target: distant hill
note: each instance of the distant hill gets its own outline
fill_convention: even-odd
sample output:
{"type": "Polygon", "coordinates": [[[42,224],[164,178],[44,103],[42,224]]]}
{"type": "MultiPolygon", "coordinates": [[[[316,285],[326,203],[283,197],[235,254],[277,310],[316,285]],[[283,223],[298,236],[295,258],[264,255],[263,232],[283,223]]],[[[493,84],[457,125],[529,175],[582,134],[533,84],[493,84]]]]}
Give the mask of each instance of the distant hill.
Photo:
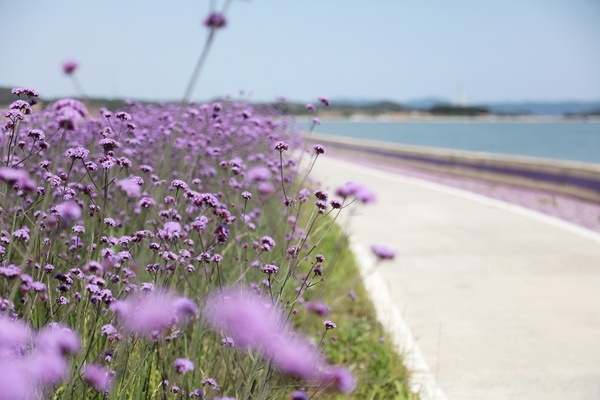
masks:
{"type": "MultiPolygon", "coordinates": [[[[125,101],[121,99],[90,98],[86,100],[86,104],[91,107],[97,108],[101,107],[105,107],[111,110],[121,109],[125,107],[125,101]]],[[[9,105],[17,99],[17,97],[11,93],[12,88],[4,88],[0,87],[0,106],[5,107],[9,105]]],[[[55,101],[57,99],[46,98],[42,97],[38,100],[42,103],[46,103],[55,101]]]]}
{"type": "Polygon", "coordinates": [[[0,105],[7,105],[13,102],[16,98],[16,96],[11,93],[11,89],[7,88],[4,88],[0,87],[0,105]]]}
{"type": "MultiPolygon", "coordinates": [[[[553,116],[570,115],[597,114],[600,109],[600,100],[596,101],[573,101],[555,102],[535,101],[513,102],[492,102],[469,104],[466,108],[483,108],[494,114],[525,115],[544,115],[553,116]]],[[[424,98],[410,100],[399,103],[406,109],[412,110],[427,111],[447,107],[451,108],[455,106],[452,101],[439,97],[426,97],[424,98]]],[[[372,107],[376,104],[381,102],[373,100],[351,99],[342,99],[340,105],[346,106],[351,105],[357,107],[372,107]]]]}
{"type": "Polygon", "coordinates": [[[600,109],[600,101],[592,101],[578,102],[574,101],[566,102],[542,102],[537,101],[533,102],[516,102],[512,103],[504,102],[484,104],[491,112],[501,114],[521,114],[544,115],[558,116],[568,114],[580,114],[591,113],[600,109]]]}
{"type": "MultiPolygon", "coordinates": [[[[380,99],[356,98],[340,98],[332,100],[332,105],[329,110],[348,116],[355,114],[378,115],[389,112],[398,112],[415,110],[442,115],[468,115],[487,113],[507,115],[538,115],[559,116],[598,115],[600,111],[600,101],[575,101],[553,102],[535,101],[513,102],[493,102],[478,104],[471,104],[465,107],[457,106],[447,99],[439,97],[426,97],[402,102],[380,99]]],[[[87,100],[89,105],[97,107],[103,106],[113,110],[125,107],[125,100],[93,98],[87,100]]],[[[276,105],[283,111],[298,115],[306,113],[305,104],[291,102],[284,105],[276,105]]],[[[16,99],[9,88],[0,88],[0,106],[6,106],[16,99]]],[[[41,102],[53,101],[54,99],[41,98],[41,102]]]]}
{"type": "Polygon", "coordinates": [[[403,103],[406,107],[417,110],[428,110],[436,106],[447,106],[453,103],[447,99],[438,97],[427,97],[419,99],[409,100],[403,103]]]}

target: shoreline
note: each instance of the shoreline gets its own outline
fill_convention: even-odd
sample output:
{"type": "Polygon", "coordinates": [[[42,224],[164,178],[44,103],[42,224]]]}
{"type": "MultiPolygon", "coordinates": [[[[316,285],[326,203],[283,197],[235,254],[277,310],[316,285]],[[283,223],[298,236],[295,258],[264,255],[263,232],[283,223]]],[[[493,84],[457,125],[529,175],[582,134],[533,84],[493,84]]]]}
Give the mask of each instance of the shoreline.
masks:
{"type": "MultiPolygon", "coordinates": [[[[324,122],[397,122],[440,123],[470,123],[564,123],[600,123],[600,116],[586,116],[542,115],[500,115],[494,114],[474,116],[446,115],[435,115],[417,112],[413,113],[390,113],[378,115],[371,115],[358,113],[347,116],[338,113],[322,112],[317,116],[324,122]]],[[[311,115],[296,116],[297,120],[303,122],[310,122],[314,116],[311,115]]]]}

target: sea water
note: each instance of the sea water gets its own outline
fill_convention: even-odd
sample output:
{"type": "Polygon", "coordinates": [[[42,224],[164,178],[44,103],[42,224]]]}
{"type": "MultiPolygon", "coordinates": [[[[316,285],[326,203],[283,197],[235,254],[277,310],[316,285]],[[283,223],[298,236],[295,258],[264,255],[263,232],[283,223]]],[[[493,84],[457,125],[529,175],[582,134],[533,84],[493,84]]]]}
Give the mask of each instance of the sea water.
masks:
{"type": "MultiPolygon", "coordinates": [[[[542,158],[566,160],[600,164],[600,122],[517,122],[443,121],[405,121],[383,122],[323,121],[314,131],[318,133],[354,138],[421,146],[542,158]]],[[[303,124],[305,130],[307,125],[303,124]]]]}

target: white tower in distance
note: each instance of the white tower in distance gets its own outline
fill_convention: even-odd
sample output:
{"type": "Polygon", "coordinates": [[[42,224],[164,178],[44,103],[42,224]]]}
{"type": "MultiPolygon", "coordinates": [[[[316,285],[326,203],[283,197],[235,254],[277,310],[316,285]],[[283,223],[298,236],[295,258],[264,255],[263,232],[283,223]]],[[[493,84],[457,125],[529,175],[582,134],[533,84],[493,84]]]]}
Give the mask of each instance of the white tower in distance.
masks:
{"type": "Polygon", "coordinates": [[[469,105],[468,92],[461,86],[460,85],[457,91],[457,97],[455,102],[457,106],[465,107],[469,105]]]}

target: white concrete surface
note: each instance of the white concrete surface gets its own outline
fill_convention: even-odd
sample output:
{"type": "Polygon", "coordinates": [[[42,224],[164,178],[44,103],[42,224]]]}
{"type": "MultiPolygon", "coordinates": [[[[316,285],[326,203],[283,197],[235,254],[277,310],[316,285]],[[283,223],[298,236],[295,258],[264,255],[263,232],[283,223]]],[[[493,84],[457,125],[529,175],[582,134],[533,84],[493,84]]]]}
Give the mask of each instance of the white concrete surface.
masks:
{"type": "Polygon", "coordinates": [[[349,226],[352,243],[363,258],[372,243],[385,244],[398,250],[397,259],[378,267],[379,285],[385,285],[392,306],[379,299],[379,308],[383,322],[397,330],[398,344],[404,352],[423,356],[421,360],[409,361],[420,369],[413,384],[422,388],[423,398],[456,400],[469,399],[503,400],[526,399],[537,400],[600,399],[600,236],[520,209],[427,184],[329,158],[325,155],[319,158],[312,174],[331,190],[349,180],[364,184],[378,194],[378,204],[360,207],[349,226]],[[414,342],[405,339],[407,334],[414,336],[414,342]],[[403,334],[400,326],[404,323],[408,327],[403,334]]]}

